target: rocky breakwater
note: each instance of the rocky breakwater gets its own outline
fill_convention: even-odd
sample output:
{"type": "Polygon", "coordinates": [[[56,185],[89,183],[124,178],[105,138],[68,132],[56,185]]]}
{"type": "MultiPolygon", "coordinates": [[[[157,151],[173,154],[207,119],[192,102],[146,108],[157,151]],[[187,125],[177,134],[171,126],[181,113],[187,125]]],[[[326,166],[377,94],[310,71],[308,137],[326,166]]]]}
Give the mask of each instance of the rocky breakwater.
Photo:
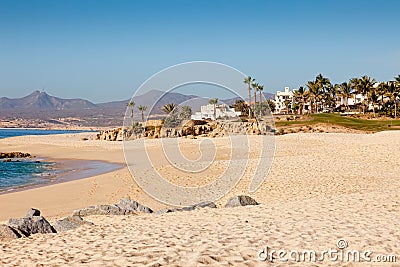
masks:
{"type": "Polygon", "coordinates": [[[162,120],[150,120],[145,123],[135,125],[131,128],[127,129],[119,128],[110,130],[102,131],[97,135],[97,140],[115,141],[132,140],[140,138],[170,138],[183,137],[194,138],[198,136],[201,137],[219,137],[228,136],[232,134],[241,135],[267,135],[275,132],[267,122],[259,122],[254,120],[250,120],[246,122],[222,121],[200,120],[189,120],[178,127],[164,127],[162,120]]]}
{"type": "Polygon", "coordinates": [[[4,159],[19,158],[30,158],[32,157],[31,154],[27,153],[19,152],[0,152],[0,159],[4,159]]]}

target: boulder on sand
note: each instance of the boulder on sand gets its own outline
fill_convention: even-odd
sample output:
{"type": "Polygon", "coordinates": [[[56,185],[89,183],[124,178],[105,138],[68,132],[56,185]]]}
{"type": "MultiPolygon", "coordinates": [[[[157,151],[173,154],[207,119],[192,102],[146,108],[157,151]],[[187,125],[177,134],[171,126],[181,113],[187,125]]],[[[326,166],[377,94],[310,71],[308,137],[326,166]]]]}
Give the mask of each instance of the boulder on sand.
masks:
{"type": "Polygon", "coordinates": [[[53,225],[54,229],[58,232],[68,231],[69,230],[77,228],[83,225],[95,225],[91,222],[83,220],[80,216],[73,215],[59,220],[53,225]]]}
{"type": "Polygon", "coordinates": [[[134,211],[122,209],[116,205],[99,205],[95,206],[90,206],[86,208],[73,211],[73,215],[84,217],[84,216],[99,215],[124,215],[135,214],[135,212],[134,211]]]}
{"type": "Polygon", "coordinates": [[[21,237],[21,236],[16,230],[9,226],[5,225],[0,225],[0,240],[3,239],[16,239],[21,237]]]}
{"type": "Polygon", "coordinates": [[[230,207],[234,207],[252,205],[259,205],[259,203],[257,201],[250,197],[245,195],[241,195],[230,198],[225,205],[225,208],[230,207]]]}
{"type": "Polygon", "coordinates": [[[146,207],[135,201],[128,198],[122,198],[118,204],[110,205],[103,205],[91,206],[83,209],[75,210],[72,215],[82,216],[99,215],[124,215],[135,214],[138,212],[152,213],[153,212],[150,208],[146,207]]]}
{"type": "Polygon", "coordinates": [[[153,213],[153,209],[152,211],[149,207],[144,206],[137,202],[128,198],[122,198],[119,203],[119,204],[115,205],[118,206],[120,208],[125,210],[136,211],[147,213],[153,213]]]}
{"type": "Polygon", "coordinates": [[[54,233],[56,232],[52,226],[50,224],[44,217],[40,216],[36,216],[35,214],[40,214],[40,210],[33,209],[31,208],[27,213],[25,218],[11,219],[8,222],[8,226],[20,231],[26,236],[28,236],[32,234],[40,233],[44,234],[49,233],[54,233]]]}

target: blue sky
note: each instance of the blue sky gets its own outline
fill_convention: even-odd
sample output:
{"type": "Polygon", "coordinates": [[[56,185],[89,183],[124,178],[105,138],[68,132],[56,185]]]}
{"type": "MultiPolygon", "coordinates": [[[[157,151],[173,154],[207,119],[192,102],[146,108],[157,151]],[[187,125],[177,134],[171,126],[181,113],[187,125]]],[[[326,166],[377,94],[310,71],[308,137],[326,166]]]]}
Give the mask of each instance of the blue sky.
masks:
{"type": "Polygon", "coordinates": [[[92,0],[46,1],[0,0],[0,96],[19,97],[26,95],[36,89],[44,88],[50,94],[66,98],[78,97],[100,102],[130,98],[139,85],[155,73],[174,64],[196,60],[214,61],[226,64],[254,77],[264,85],[267,92],[274,92],[286,86],[297,87],[314,78],[317,74],[322,73],[336,83],[366,74],[375,78],[379,81],[392,79],[400,73],[400,37],[398,33],[400,0],[355,1],[312,0],[296,1],[232,1],[225,0],[203,1],[112,1],[92,0]]]}

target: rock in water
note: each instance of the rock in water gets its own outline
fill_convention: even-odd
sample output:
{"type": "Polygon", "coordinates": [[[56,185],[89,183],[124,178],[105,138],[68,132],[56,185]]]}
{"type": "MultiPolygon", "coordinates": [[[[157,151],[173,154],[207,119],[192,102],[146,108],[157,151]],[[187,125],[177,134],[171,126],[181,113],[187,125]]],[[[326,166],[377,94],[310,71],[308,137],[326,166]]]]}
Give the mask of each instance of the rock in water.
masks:
{"type": "Polygon", "coordinates": [[[44,217],[40,216],[33,216],[29,218],[11,219],[8,221],[8,225],[13,228],[15,228],[19,230],[24,234],[27,236],[38,233],[46,234],[47,233],[54,233],[56,232],[52,226],[50,224],[44,217]]]}
{"type": "Polygon", "coordinates": [[[119,203],[119,204],[115,205],[122,209],[132,211],[138,211],[146,213],[153,213],[153,210],[145,206],[144,206],[137,202],[128,198],[122,198],[119,203]]]}
{"type": "Polygon", "coordinates": [[[236,196],[229,199],[225,206],[225,208],[228,207],[234,207],[252,205],[259,205],[259,203],[257,203],[257,201],[252,198],[248,196],[242,195],[238,196],[236,196]]]}
{"type": "Polygon", "coordinates": [[[30,208],[27,213],[26,212],[25,218],[30,218],[34,216],[40,216],[41,212],[38,209],[30,208]]]}
{"type": "Polygon", "coordinates": [[[0,240],[3,239],[16,239],[21,237],[21,235],[15,230],[9,226],[5,225],[0,225],[0,240]]]}
{"type": "Polygon", "coordinates": [[[91,222],[83,220],[80,216],[72,215],[74,216],[70,216],[57,221],[53,226],[56,231],[59,232],[67,231],[73,229],[74,229],[86,224],[87,225],[95,225],[91,222]]]}

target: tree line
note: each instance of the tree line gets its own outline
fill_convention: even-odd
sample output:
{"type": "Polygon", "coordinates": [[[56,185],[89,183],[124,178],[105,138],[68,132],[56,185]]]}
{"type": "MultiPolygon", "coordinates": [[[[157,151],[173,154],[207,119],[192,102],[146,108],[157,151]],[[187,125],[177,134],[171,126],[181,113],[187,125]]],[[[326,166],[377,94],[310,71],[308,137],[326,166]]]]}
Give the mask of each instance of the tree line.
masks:
{"type": "Polygon", "coordinates": [[[375,115],[377,111],[382,115],[387,115],[397,117],[397,104],[400,93],[400,75],[394,77],[394,81],[389,81],[377,83],[375,79],[365,75],[359,78],[357,77],[339,84],[335,84],[331,83],[330,79],[319,73],[315,79],[307,82],[305,87],[301,86],[293,94],[293,102],[286,105],[293,111],[302,114],[305,107],[306,103],[310,103],[310,113],[316,113],[327,108],[338,111],[350,111],[350,107],[348,103],[350,98],[356,99],[357,94],[363,97],[360,103],[354,102],[353,109],[358,110],[364,114],[371,111],[375,115]]]}

